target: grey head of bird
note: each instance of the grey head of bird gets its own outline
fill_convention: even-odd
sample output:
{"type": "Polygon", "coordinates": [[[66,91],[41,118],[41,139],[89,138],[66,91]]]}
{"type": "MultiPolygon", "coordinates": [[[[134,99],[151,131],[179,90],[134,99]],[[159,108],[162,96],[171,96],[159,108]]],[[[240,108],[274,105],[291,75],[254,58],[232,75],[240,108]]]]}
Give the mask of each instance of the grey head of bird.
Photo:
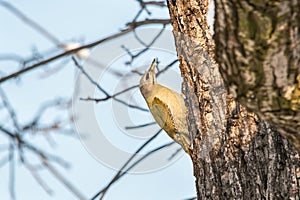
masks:
{"type": "Polygon", "coordinates": [[[140,80],[140,85],[139,83],[140,90],[143,96],[145,97],[151,92],[152,88],[153,85],[156,84],[157,81],[156,80],[155,68],[156,64],[156,60],[155,58],[152,62],[151,66],[148,71],[145,72],[145,73],[140,80]]]}

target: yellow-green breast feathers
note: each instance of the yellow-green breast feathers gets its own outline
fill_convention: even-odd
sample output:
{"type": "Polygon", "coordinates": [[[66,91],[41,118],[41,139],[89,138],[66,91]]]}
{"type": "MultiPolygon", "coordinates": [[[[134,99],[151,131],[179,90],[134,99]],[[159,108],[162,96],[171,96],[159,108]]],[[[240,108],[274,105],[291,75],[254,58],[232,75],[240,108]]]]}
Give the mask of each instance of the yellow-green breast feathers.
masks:
{"type": "Polygon", "coordinates": [[[169,136],[183,147],[186,152],[188,152],[190,143],[190,139],[187,124],[187,109],[184,102],[183,96],[172,90],[166,87],[161,85],[156,82],[155,67],[155,61],[153,61],[151,66],[149,70],[145,73],[141,79],[140,84],[140,89],[142,94],[145,99],[150,110],[154,118],[161,128],[165,130],[169,136]]]}

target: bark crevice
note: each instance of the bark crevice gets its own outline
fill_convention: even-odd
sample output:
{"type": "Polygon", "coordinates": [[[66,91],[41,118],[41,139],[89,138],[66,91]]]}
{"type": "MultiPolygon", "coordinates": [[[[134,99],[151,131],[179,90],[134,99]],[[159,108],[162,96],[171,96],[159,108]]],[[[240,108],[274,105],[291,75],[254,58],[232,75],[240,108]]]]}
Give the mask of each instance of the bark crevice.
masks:
{"type": "MultiPolygon", "coordinates": [[[[255,24],[251,27],[251,23],[241,18],[251,9],[254,18],[265,18],[258,11],[254,10],[253,5],[247,7],[247,2],[223,1],[217,0],[217,20],[215,25],[225,30],[220,38],[216,36],[214,37],[217,42],[217,51],[218,62],[215,61],[214,44],[206,19],[206,15],[208,8],[208,1],[185,0],[169,1],[168,5],[174,32],[177,53],[180,61],[181,74],[184,80],[182,88],[188,109],[189,130],[193,137],[193,148],[191,157],[193,162],[196,181],[198,199],[281,199],[285,198],[300,199],[299,183],[300,171],[299,155],[293,146],[273,127],[259,115],[248,110],[248,104],[244,105],[244,101],[238,99],[238,102],[226,92],[231,90],[251,97],[249,101],[257,102],[255,93],[251,90],[257,83],[261,86],[262,80],[266,81],[265,76],[258,76],[263,70],[258,67],[267,54],[264,51],[269,43],[259,39],[262,48],[257,48],[256,57],[247,51],[254,48],[256,43],[249,42],[245,38],[249,37],[257,38],[259,35],[268,38],[277,33],[277,28],[271,35],[269,29],[265,30],[255,24]],[[235,77],[220,76],[219,68],[235,77]],[[253,32],[241,36],[240,27],[253,32]],[[247,85],[245,91],[241,91],[240,85],[247,85]],[[235,14],[229,10],[236,9],[235,14]],[[219,48],[224,48],[220,54],[219,48]],[[222,81],[225,77],[225,85],[222,81]],[[232,84],[228,84],[229,79],[232,84]]],[[[271,13],[267,13],[268,16],[275,13],[274,9],[271,13]]],[[[264,4],[257,6],[262,9],[264,4]]],[[[276,70],[277,78],[280,73],[276,70]]],[[[266,19],[266,25],[270,24],[266,19]]]]}

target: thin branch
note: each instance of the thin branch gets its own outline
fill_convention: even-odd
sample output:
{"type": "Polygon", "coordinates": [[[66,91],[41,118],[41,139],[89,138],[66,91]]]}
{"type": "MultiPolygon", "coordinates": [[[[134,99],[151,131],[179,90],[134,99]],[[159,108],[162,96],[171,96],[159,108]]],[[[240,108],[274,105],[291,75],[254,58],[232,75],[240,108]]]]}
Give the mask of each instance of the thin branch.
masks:
{"type": "Polygon", "coordinates": [[[141,76],[144,74],[140,72],[139,71],[134,69],[135,70],[130,71],[133,73],[141,76]]]}
{"type": "Polygon", "coordinates": [[[10,195],[12,200],[16,199],[15,186],[15,166],[14,149],[14,145],[12,144],[10,144],[9,153],[9,187],[10,195]]]}
{"type": "Polygon", "coordinates": [[[197,200],[197,197],[191,197],[193,198],[182,199],[185,200],[197,200]]]}
{"type": "MultiPolygon", "coordinates": [[[[144,112],[149,112],[149,110],[145,108],[140,107],[140,106],[129,104],[122,100],[120,99],[114,98],[112,98],[116,101],[130,108],[136,109],[144,112]]],[[[80,98],[81,100],[88,101],[95,101],[96,103],[100,101],[104,101],[109,99],[113,99],[110,97],[106,97],[102,99],[88,97],[86,98],[80,98]]]]}
{"type": "Polygon", "coordinates": [[[121,91],[116,93],[113,95],[111,96],[114,97],[115,97],[122,94],[131,90],[139,87],[139,85],[134,85],[132,86],[127,88],[121,91]]]}
{"type": "Polygon", "coordinates": [[[149,5],[162,7],[166,7],[165,1],[149,1],[145,2],[140,0],[138,0],[142,8],[143,7],[148,6],[149,5]]]}
{"type": "Polygon", "coordinates": [[[127,26],[131,28],[135,28],[142,25],[155,24],[161,24],[166,25],[171,23],[170,19],[146,19],[146,20],[135,22],[130,22],[126,24],[127,26]]]}
{"type": "MultiPolygon", "coordinates": [[[[146,44],[143,42],[141,43],[146,45],[145,46],[145,49],[135,55],[135,57],[137,57],[142,54],[146,52],[148,49],[149,51],[149,47],[151,47],[157,40],[162,34],[163,33],[165,29],[165,25],[164,24],[162,28],[159,32],[152,40],[149,44],[146,44]]],[[[140,41],[142,41],[138,36],[137,34],[134,35],[138,38],[139,38],[140,41]]]]}
{"type": "MultiPolygon", "coordinates": [[[[96,82],[91,78],[91,77],[77,61],[73,56],[72,58],[75,64],[81,71],[92,84],[96,86],[99,90],[105,94],[106,96],[103,101],[105,100],[112,99],[113,99],[118,102],[130,108],[132,108],[147,112],[149,112],[149,110],[138,106],[137,105],[133,105],[129,104],[124,101],[113,96],[109,94],[96,82]]],[[[81,100],[91,101],[89,100],[97,101],[97,99],[95,99],[89,97],[89,98],[83,99],[81,100]]],[[[128,91],[126,88],[124,91],[128,91]]],[[[134,86],[132,87],[136,87],[138,86],[134,86]]],[[[130,89],[132,89],[131,87],[130,89]]]]}
{"type": "Polygon", "coordinates": [[[166,7],[166,5],[164,1],[149,1],[145,2],[141,0],[137,0],[139,3],[141,8],[137,14],[134,19],[134,21],[141,15],[142,11],[146,10],[144,11],[146,11],[148,15],[151,15],[151,13],[147,8],[147,6],[151,6],[166,7]]]}
{"type": "Polygon", "coordinates": [[[7,135],[12,138],[15,138],[18,137],[6,129],[1,126],[0,127],[0,131],[1,131],[7,135]]]}
{"type": "Polygon", "coordinates": [[[83,194],[82,195],[76,187],[75,189],[75,186],[69,181],[57,170],[48,162],[44,161],[43,164],[62,184],[63,182],[63,185],[69,189],[78,199],[82,200],[87,199],[83,194]]]}
{"type": "Polygon", "coordinates": [[[130,126],[126,126],[125,128],[126,130],[135,129],[141,128],[156,124],[156,122],[149,122],[151,123],[140,124],[142,125],[130,126]]]}
{"type": "Polygon", "coordinates": [[[58,73],[58,72],[63,70],[67,65],[69,63],[69,59],[62,59],[64,60],[60,60],[59,63],[56,64],[48,68],[43,68],[44,72],[42,72],[39,76],[39,78],[43,79],[51,76],[56,73],[58,73]]]}
{"type": "Polygon", "coordinates": [[[115,98],[114,99],[114,100],[130,108],[136,109],[141,111],[148,112],[149,112],[149,110],[136,105],[129,104],[122,100],[115,98]]]}
{"type": "Polygon", "coordinates": [[[130,26],[126,29],[120,31],[119,33],[113,34],[107,37],[88,44],[69,50],[49,58],[37,63],[30,66],[24,68],[7,76],[0,78],[0,83],[2,83],[10,79],[17,77],[38,67],[54,61],[67,55],[69,55],[77,52],[83,49],[91,48],[102,43],[106,42],[119,37],[128,33],[132,31],[136,28],[147,24],[166,24],[170,23],[170,20],[161,20],[157,19],[155,20],[146,20],[134,23],[128,23],[132,25],[130,26]]]}
{"type": "Polygon", "coordinates": [[[47,185],[46,181],[44,181],[38,172],[38,169],[36,167],[29,165],[31,164],[25,163],[25,167],[26,167],[37,182],[43,189],[47,194],[52,195],[54,193],[52,189],[47,185]]]}
{"type": "MultiPolygon", "coordinates": [[[[42,162],[43,166],[51,172],[60,182],[64,184],[64,186],[70,190],[74,195],[80,199],[86,199],[69,181],[50,164],[49,161],[54,161],[62,166],[67,167],[68,167],[68,164],[63,160],[56,156],[50,155],[41,151],[41,150],[25,141],[18,135],[20,134],[14,134],[9,131],[1,126],[0,125],[0,130],[16,141],[19,148],[21,160],[28,168],[28,164],[24,161],[26,160],[23,154],[24,148],[28,149],[29,150],[39,157],[42,162]]],[[[37,174],[32,171],[32,168],[29,168],[34,177],[41,185],[44,189],[49,192],[50,190],[40,178],[37,174]]],[[[11,174],[11,178],[10,179],[12,183],[13,179],[13,177],[11,174]]],[[[13,158],[11,162],[14,160],[13,158]]],[[[12,189],[9,190],[12,191],[12,189]]]]}
{"type": "MultiPolygon", "coordinates": [[[[160,76],[160,75],[168,70],[176,63],[180,60],[176,59],[173,61],[162,69],[160,69],[162,70],[158,69],[158,64],[156,67],[158,70],[157,74],[156,72],[156,77],[160,76]]],[[[139,75],[141,76],[145,73],[142,73],[136,70],[132,70],[131,72],[139,75]]]]}
{"type": "Polygon", "coordinates": [[[145,10],[149,16],[150,14],[151,16],[151,12],[147,9],[147,6],[142,4],[144,2],[141,0],[137,0],[139,3],[141,8],[139,13],[138,14],[135,18],[136,20],[142,12],[143,11],[145,10]]]}
{"type": "MultiPolygon", "coordinates": [[[[127,24],[127,28],[118,33],[92,43],[69,50],[49,58],[43,60],[30,66],[26,66],[24,62],[24,68],[7,76],[0,79],[0,83],[19,76],[32,70],[68,55],[75,53],[83,49],[91,48],[97,45],[121,36],[130,32],[143,25],[152,24],[161,24],[165,25],[170,23],[170,20],[150,19],[145,19],[147,20],[137,22],[135,21],[127,24]]],[[[57,157],[49,155],[43,152],[35,146],[29,143],[22,138],[19,132],[20,131],[12,132],[0,126],[0,130],[14,140],[18,146],[22,159],[26,158],[25,151],[25,149],[29,150],[39,156],[44,167],[49,171],[74,194],[80,199],[85,199],[83,195],[58,171],[48,162],[54,160],[57,162],[64,164],[64,162],[57,157]]],[[[140,151],[160,133],[161,130],[140,147],[133,156],[130,157],[113,179],[111,183],[106,187],[102,197],[103,197],[112,184],[118,180],[129,171],[149,155],[174,143],[173,142],[162,146],[150,151],[144,156],[132,164],[130,164],[140,151]]],[[[50,40],[59,46],[61,45],[60,41],[57,39],[43,28],[7,2],[1,1],[0,3],[26,23],[45,36],[50,40]]],[[[106,95],[106,99],[112,99],[129,107],[145,111],[149,111],[148,110],[135,105],[131,105],[124,101],[115,97],[139,86],[137,85],[130,87],[113,95],[109,95],[99,84],[90,78],[89,80],[92,84],[96,85],[99,90],[106,95]]],[[[33,176],[44,189],[50,193],[52,192],[50,189],[40,177],[35,168],[29,169],[32,172],[33,176]]],[[[165,6],[162,1],[158,2],[151,1],[147,2],[139,1],[144,10],[145,10],[149,13],[146,7],[148,5],[165,6]]],[[[33,126],[38,123],[44,111],[40,111],[30,124],[24,127],[24,130],[33,126]]],[[[72,58],[75,64],[88,79],[89,75],[85,74],[85,70],[80,66],[75,58],[72,58]]],[[[158,36],[156,36],[150,44],[145,46],[145,50],[139,53],[136,57],[144,52],[154,43],[158,36]]],[[[18,124],[16,119],[14,124],[18,124]]],[[[143,127],[147,125],[139,125],[143,127]]],[[[148,124],[154,124],[153,122],[148,124]]]]}
{"type": "MultiPolygon", "coordinates": [[[[133,19],[132,22],[136,22],[139,17],[145,9],[145,8],[142,8],[138,12],[133,19]]],[[[147,10],[146,11],[147,11],[147,10]]],[[[148,13],[148,12],[147,13],[148,13]]]]}
{"type": "Polygon", "coordinates": [[[89,98],[91,97],[84,98],[80,98],[80,100],[91,101],[91,100],[96,102],[97,103],[103,101],[105,101],[111,98],[114,98],[120,95],[129,91],[138,87],[140,86],[138,85],[134,85],[121,91],[114,94],[114,95],[103,97],[105,98],[89,98]]]}
{"type": "Polygon", "coordinates": [[[0,56],[0,60],[9,60],[14,61],[20,63],[24,63],[25,61],[22,57],[16,54],[12,53],[8,53],[4,54],[1,54],[0,56]]]}
{"type": "MultiPolygon", "coordinates": [[[[137,109],[142,111],[149,112],[149,110],[144,108],[142,108],[138,106],[129,104],[115,97],[126,92],[139,86],[140,85],[134,85],[119,92],[114,94],[115,95],[107,95],[106,97],[102,98],[93,98],[89,97],[85,98],[80,98],[81,100],[88,101],[94,101],[97,103],[99,102],[108,100],[112,98],[118,102],[122,103],[122,104],[131,108],[137,109]]],[[[161,74],[168,70],[171,67],[176,63],[178,62],[178,59],[176,59],[169,64],[163,69],[158,71],[157,73],[157,77],[161,74]]],[[[88,78],[90,81],[91,77],[85,72],[84,74],[90,78],[88,78]]],[[[95,86],[99,85],[93,81],[92,80],[92,84],[97,85],[95,86]]],[[[82,67],[80,68],[83,70],[84,70],[82,67]]],[[[77,63],[78,65],[78,62],[77,63]]]]}
{"type": "Polygon", "coordinates": [[[166,71],[170,68],[176,63],[178,62],[178,59],[176,59],[173,61],[164,68],[163,69],[158,71],[156,74],[157,77],[166,71]]]}
{"type": "MultiPolygon", "coordinates": [[[[42,60],[44,57],[52,55],[58,52],[60,50],[56,47],[52,47],[52,48],[45,50],[41,53],[39,52],[37,55],[36,50],[32,51],[31,52],[31,56],[25,57],[23,57],[20,55],[12,53],[8,53],[0,54],[0,61],[6,61],[4,60],[18,62],[20,66],[21,66],[19,70],[24,68],[28,65],[36,63],[42,60]]],[[[9,68],[11,68],[10,66],[9,68]]]]}
{"type": "Polygon", "coordinates": [[[145,48],[147,45],[138,35],[135,29],[133,32],[134,36],[138,42],[144,46],[145,48]]]}
{"type": "Polygon", "coordinates": [[[24,143],[23,146],[30,150],[37,155],[41,156],[39,157],[41,158],[48,159],[46,160],[54,162],[58,164],[62,167],[65,168],[69,168],[70,166],[70,164],[66,161],[60,157],[58,156],[43,152],[43,151],[32,145],[27,142],[28,143],[24,143]]]}
{"type": "MultiPolygon", "coordinates": [[[[86,60],[84,61],[98,67],[103,68],[103,67],[100,62],[98,62],[95,58],[94,60],[91,56],[86,60]]],[[[117,70],[115,69],[110,68],[108,69],[107,70],[107,71],[117,77],[119,77],[123,76],[123,74],[117,70]]]]}
{"type": "Polygon", "coordinates": [[[99,196],[103,191],[105,188],[109,188],[112,184],[118,180],[120,175],[122,172],[127,166],[138,154],[141,151],[152,141],[161,133],[162,129],[159,130],[159,131],[150,138],[142,145],[138,148],[135,152],[125,163],[119,170],[113,178],[107,185],[104,189],[102,189],[94,195],[91,199],[93,200],[99,196]]]}
{"type": "Polygon", "coordinates": [[[9,101],[5,93],[1,87],[0,88],[0,95],[2,99],[3,104],[9,114],[10,118],[11,118],[15,128],[18,130],[20,130],[20,128],[17,118],[17,116],[12,106],[11,106],[9,101]]]}
{"type": "Polygon", "coordinates": [[[4,166],[4,165],[10,161],[10,156],[8,155],[4,155],[6,156],[1,159],[0,160],[0,168],[4,166]]]}
{"type": "Polygon", "coordinates": [[[164,24],[162,28],[159,32],[152,40],[152,41],[149,42],[149,44],[147,44],[140,38],[139,37],[136,33],[136,31],[134,31],[134,35],[138,42],[144,46],[145,48],[138,52],[139,53],[133,54],[131,53],[129,49],[124,46],[121,47],[128,53],[131,58],[131,60],[126,62],[127,65],[133,64],[132,63],[134,60],[136,58],[149,50],[149,46],[150,48],[158,39],[164,31],[165,30],[165,26],[164,24]]]}
{"type": "Polygon", "coordinates": [[[0,130],[12,139],[15,140],[19,148],[19,150],[23,150],[24,147],[31,151],[42,158],[47,158],[47,160],[50,160],[55,162],[61,166],[65,168],[69,168],[69,164],[58,156],[52,155],[48,153],[43,152],[43,151],[31,144],[20,137],[20,134],[15,134],[6,129],[2,126],[0,126],[0,130]]]}
{"type": "MultiPolygon", "coordinates": [[[[116,179],[113,183],[115,182],[128,173],[128,172],[138,164],[149,156],[158,151],[165,148],[170,146],[176,143],[173,141],[171,142],[170,142],[166,144],[160,146],[148,152],[142,157],[136,161],[131,165],[123,172],[118,176],[117,180],[116,179]]],[[[108,185],[108,186],[104,188],[100,194],[102,193],[102,194],[100,198],[100,200],[101,200],[105,197],[104,196],[108,190],[111,186],[112,185],[108,185]]]]}
{"type": "MultiPolygon", "coordinates": [[[[103,188],[95,195],[92,198],[92,200],[96,199],[99,195],[101,195],[100,200],[104,198],[104,196],[111,186],[116,182],[124,175],[130,170],[144,159],[153,153],[157,151],[170,145],[174,144],[174,142],[172,142],[165,145],[163,145],[151,151],[146,154],[141,158],[135,162],[127,168],[126,167],[130,162],[136,155],[138,152],[135,153],[123,166],[108,184],[103,188]],[[125,172],[122,172],[122,170],[126,168],[125,172]]],[[[158,75],[166,71],[167,70],[177,62],[179,61],[177,59],[173,61],[162,70],[161,69],[158,73],[158,75]]],[[[181,149],[179,149],[168,159],[170,159],[174,158],[181,149]]],[[[146,125],[135,126],[138,127],[143,127],[148,125],[150,124],[144,124],[146,125]]]]}
{"type": "Polygon", "coordinates": [[[47,110],[54,107],[63,106],[70,104],[70,100],[60,98],[56,98],[58,99],[51,100],[43,103],[39,108],[35,114],[32,120],[24,126],[22,128],[23,131],[29,129],[33,128],[40,120],[46,113],[47,110]]]}
{"type": "Polygon", "coordinates": [[[91,78],[91,77],[78,62],[74,56],[72,56],[72,59],[76,67],[80,70],[82,74],[84,74],[87,79],[94,85],[103,93],[108,97],[110,97],[110,96],[107,91],[106,91],[95,81],[91,78]]]}
{"type": "Polygon", "coordinates": [[[28,17],[18,9],[8,2],[4,1],[0,1],[0,4],[6,8],[12,13],[25,23],[47,38],[52,42],[58,46],[62,46],[62,43],[52,34],[33,20],[28,17]]]}
{"type": "Polygon", "coordinates": [[[167,159],[170,161],[177,155],[179,155],[177,154],[183,150],[182,147],[180,147],[167,159]]]}

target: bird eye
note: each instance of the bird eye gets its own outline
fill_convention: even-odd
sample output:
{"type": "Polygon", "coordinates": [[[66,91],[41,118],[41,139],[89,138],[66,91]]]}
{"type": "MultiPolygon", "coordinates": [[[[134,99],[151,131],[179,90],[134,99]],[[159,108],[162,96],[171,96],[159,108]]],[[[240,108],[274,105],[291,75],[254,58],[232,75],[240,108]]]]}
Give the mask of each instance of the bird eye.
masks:
{"type": "Polygon", "coordinates": [[[149,79],[149,74],[147,73],[145,77],[147,79],[149,79]]]}

